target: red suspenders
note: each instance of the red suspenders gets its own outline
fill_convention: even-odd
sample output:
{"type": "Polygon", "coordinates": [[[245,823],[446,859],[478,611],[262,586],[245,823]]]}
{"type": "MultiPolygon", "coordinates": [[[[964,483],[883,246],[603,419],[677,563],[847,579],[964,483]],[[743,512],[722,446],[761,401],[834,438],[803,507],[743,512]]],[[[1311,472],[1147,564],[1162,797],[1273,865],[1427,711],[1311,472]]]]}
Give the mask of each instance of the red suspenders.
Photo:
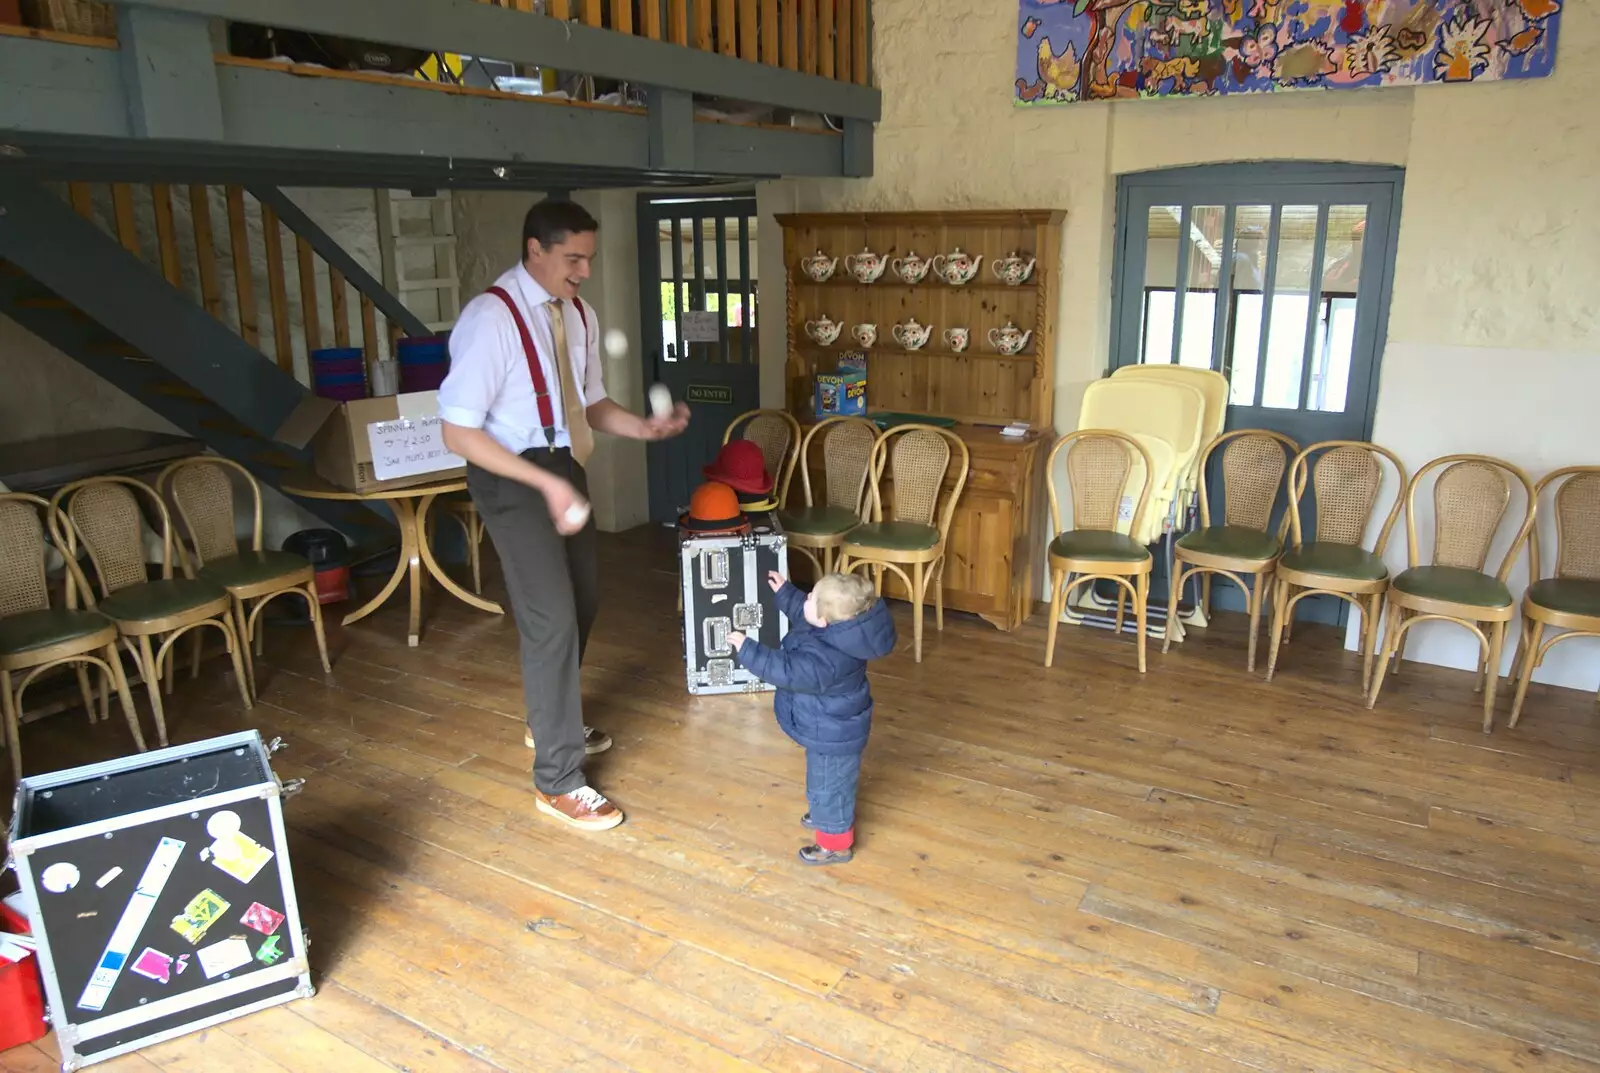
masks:
{"type": "MultiPolygon", "coordinates": [[[[515,302],[505,289],[495,286],[486,291],[501,300],[510,311],[520,336],[537,401],[539,418],[545,434],[547,446],[553,447],[555,443],[555,429],[553,409],[541,365],[532,336],[524,319],[515,302]]],[[[587,319],[581,299],[574,302],[585,332],[585,344],[587,341],[587,319]]]]}

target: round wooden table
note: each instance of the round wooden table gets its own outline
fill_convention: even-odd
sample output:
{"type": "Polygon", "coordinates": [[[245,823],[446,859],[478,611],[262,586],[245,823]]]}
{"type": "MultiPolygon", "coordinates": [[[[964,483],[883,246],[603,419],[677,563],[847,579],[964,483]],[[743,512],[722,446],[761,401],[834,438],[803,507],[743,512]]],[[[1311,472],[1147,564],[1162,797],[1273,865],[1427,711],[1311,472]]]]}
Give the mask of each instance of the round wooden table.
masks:
{"type": "Polygon", "coordinates": [[[471,606],[496,614],[505,613],[499,604],[482,598],[461,587],[443,571],[432,551],[427,536],[427,514],[438,496],[467,489],[465,477],[453,477],[419,485],[361,493],[339,488],[311,471],[298,470],[284,477],[280,484],[281,490],[288,495],[312,499],[355,501],[386,501],[394,512],[401,531],[401,549],[395,571],[378,593],[364,605],[346,615],[342,622],[349,625],[370,615],[386,602],[405,579],[409,578],[409,645],[415,647],[420,643],[422,589],[424,569],[449,593],[471,606]]]}

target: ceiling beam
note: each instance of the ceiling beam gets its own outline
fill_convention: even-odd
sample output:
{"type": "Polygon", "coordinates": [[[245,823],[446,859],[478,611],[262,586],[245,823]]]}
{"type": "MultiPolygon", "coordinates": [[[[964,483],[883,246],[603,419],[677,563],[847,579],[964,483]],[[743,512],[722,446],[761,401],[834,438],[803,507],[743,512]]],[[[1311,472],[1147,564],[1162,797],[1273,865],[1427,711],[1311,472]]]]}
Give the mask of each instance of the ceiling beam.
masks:
{"type": "Polygon", "coordinates": [[[635,84],[875,121],[881,117],[881,94],[875,89],[631,35],[467,0],[273,0],[269,5],[257,0],[113,0],[113,2],[249,23],[268,21],[275,27],[434,51],[446,51],[615,79],[635,84]]]}

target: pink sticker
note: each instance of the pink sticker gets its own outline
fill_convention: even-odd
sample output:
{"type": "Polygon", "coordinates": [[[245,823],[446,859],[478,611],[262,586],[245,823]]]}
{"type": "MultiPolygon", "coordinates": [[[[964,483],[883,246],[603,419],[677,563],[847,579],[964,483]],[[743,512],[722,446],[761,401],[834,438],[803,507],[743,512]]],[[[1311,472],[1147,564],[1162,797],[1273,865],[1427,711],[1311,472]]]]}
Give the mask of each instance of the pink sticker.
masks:
{"type": "Polygon", "coordinates": [[[169,983],[173,958],[147,946],[131,966],[132,971],[163,984],[169,983]]]}
{"type": "Polygon", "coordinates": [[[241,923],[265,935],[270,935],[276,931],[286,917],[261,903],[257,902],[248,907],[241,919],[241,923]]]}
{"type": "Polygon", "coordinates": [[[176,973],[181,976],[188,966],[190,957],[190,953],[183,953],[178,956],[176,964],[176,973]]]}

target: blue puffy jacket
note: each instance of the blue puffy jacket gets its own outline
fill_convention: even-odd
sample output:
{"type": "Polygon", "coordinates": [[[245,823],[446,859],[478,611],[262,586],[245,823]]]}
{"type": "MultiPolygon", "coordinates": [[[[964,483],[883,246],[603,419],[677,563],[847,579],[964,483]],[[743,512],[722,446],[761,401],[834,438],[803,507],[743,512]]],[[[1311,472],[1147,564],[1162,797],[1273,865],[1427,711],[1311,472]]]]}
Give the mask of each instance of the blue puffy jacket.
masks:
{"type": "Polygon", "coordinates": [[[857,617],[817,629],[804,618],[805,593],[787,583],[775,594],[780,611],[789,619],[789,630],[778,651],[747,638],[737,654],[741,664],[763,681],[776,687],[775,712],[780,726],[792,739],[807,749],[823,754],[846,755],[863,751],[869,738],[873,706],[866,675],[866,661],[890,654],[898,638],[889,608],[881,599],[857,617]]]}

